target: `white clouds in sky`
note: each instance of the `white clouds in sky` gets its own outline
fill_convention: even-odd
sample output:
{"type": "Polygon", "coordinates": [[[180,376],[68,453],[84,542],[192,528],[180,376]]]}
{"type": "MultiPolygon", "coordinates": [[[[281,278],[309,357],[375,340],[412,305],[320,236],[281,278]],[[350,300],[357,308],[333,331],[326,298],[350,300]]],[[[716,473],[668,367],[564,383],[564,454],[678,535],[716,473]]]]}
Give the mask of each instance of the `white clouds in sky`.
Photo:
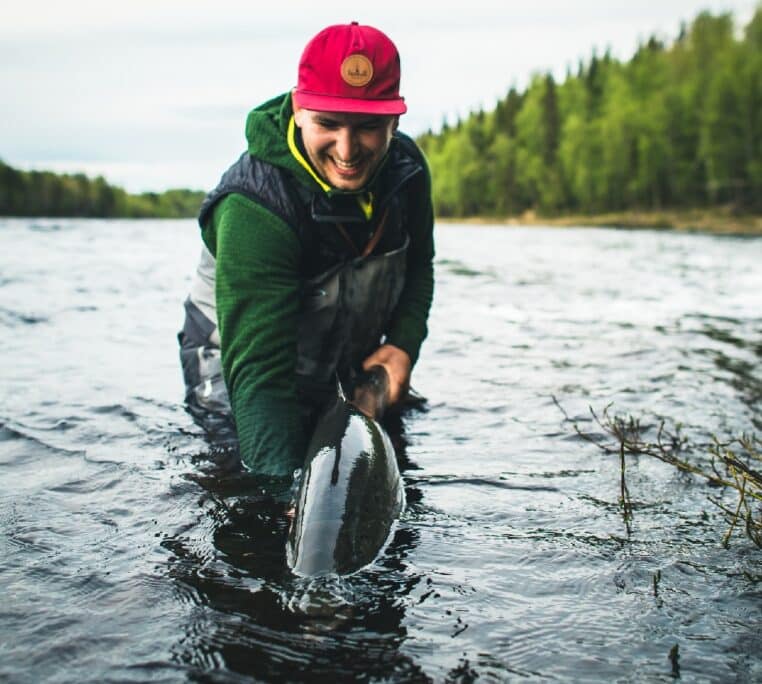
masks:
{"type": "Polygon", "coordinates": [[[675,37],[681,20],[690,21],[700,10],[733,11],[739,25],[749,21],[756,3],[749,0],[591,1],[536,0],[530,3],[486,1],[358,3],[345,1],[259,3],[234,0],[134,0],[129,3],[83,0],[51,1],[32,0],[0,6],[0,92],[4,93],[0,116],[0,156],[11,164],[104,173],[108,179],[136,190],[182,186],[207,187],[214,183],[224,167],[244,149],[243,129],[247,111],[260,102],[293,86],[300,52],[308,39],[326,25],[354,20],[378,26],[395,40],[403,58],[403,92],[410,107],[401,124],[413,135],[480,106],[489,107],[514,84],[523,88],[532,72],[549,69],[562,78],[566,68],[608,47],[616,57],[629,58],[638,42],[654,33],[668,39],[675,37]]]}

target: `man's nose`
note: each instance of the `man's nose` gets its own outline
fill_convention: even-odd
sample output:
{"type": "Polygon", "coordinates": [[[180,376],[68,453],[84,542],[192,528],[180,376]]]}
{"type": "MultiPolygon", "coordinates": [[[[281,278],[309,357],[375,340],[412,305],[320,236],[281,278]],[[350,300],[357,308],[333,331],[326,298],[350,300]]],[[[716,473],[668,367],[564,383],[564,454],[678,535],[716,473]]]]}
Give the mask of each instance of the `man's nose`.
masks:
{"type": "Polygon", "coordinates": [[[341,161],[349,162],[353,160],[356,149],[356,137],[353,129],[349,126],[344,126],[337,130],[336,148],[337,156],[341,161]]]}

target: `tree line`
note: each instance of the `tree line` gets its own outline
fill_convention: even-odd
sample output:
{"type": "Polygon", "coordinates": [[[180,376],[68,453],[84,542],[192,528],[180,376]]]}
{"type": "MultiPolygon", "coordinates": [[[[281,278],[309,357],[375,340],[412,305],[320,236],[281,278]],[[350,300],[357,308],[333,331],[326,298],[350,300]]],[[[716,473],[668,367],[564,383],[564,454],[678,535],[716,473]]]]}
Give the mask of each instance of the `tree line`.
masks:
{"type": "Polygon", "coordinates": [[[124,189],[108,184],[102,176],[91,179],[83,174],[57,174],[46,171],[20,171],[0,161],[0,215],[7,216],[45,217],[168,218],[195,217],[205,193],[183,189],[174,189],[159,193],[129,194],[124,189]]]}
{"type": "Polygon", "coordinates": [[[627,63],[596,53],[558,84],[550,73],[535,75],[523,93],[513,87],[492,111],[476,111],[450,127],[446,122],[438,133],[429,131],[417,138],[432,168],[435,210],[439,216],[508,216],[534,209],[545,215],[573,212],[591,213],[635,209],[691,208],[730,205],[742,212],[762,211],[762,5],[742,32],[736,36],[732,14],[700,13],[669,46],[655,37],[645,41],[627,63]]]}

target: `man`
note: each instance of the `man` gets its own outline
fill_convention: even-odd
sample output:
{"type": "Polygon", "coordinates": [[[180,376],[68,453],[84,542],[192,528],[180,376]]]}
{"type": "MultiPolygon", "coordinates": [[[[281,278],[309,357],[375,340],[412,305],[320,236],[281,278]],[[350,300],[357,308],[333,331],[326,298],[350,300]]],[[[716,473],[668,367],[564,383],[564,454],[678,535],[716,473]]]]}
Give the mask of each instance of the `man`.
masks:
{"type": "Polygon", "coordinates": [[[325,28],[308,43],[300,60],[297,88],[254,109],[246,119],[247,150],[203,202],[199,218],[205,247],[186,305],[186,321],[179,338],[188,402],[193,407],[224,414],[232,409],[243,463],[256,474],[287,477],[301,465],[313,422],[325,402],[335,395],[337,376],[349,392],[359,371],[381,364],[389,375],[391,403],[398,402],[406,395],[411,371],[427,332],[426,323],[433,293],[433,223],[430,178],[424,158],[411,139],[397,131],[398,119],[407,109],[399,90],[399,54],[390,39],[377,29],[355,23],[325,28]]]}

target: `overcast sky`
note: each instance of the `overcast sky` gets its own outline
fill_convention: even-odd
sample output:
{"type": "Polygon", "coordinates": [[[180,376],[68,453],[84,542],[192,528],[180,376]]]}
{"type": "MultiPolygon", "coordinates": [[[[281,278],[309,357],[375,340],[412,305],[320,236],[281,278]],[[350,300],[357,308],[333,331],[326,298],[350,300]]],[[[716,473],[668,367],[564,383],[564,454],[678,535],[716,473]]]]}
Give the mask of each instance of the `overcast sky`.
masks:
{"type": "Polygon", "coordinates": [[[180,187],[209,188],[244,147],[244,121],[249,108],[295,85],[298,58],[306,42],[324,26],[355,20],[376,26],[392,36],[402,55],[402,91],[410,108],[400,127],[414,135],[481,106],[488,108],[513,85],[523,88],[533,72],[551,70],[559,79],[595,49],[628,60],[639,42],[654,34],[672,41],[682,21],[691,21],[702,9],[733,12],[739,28],[753,16],[754,0],[607,0],[535,0],[528,2],[390,0],[370,3],[335,0],[256,3],[252,0],[135,0],[118,4],[104,0],[0,0],[0,158],[14,166],[104,174],[108,180],[134,191],[180,187]]]}

